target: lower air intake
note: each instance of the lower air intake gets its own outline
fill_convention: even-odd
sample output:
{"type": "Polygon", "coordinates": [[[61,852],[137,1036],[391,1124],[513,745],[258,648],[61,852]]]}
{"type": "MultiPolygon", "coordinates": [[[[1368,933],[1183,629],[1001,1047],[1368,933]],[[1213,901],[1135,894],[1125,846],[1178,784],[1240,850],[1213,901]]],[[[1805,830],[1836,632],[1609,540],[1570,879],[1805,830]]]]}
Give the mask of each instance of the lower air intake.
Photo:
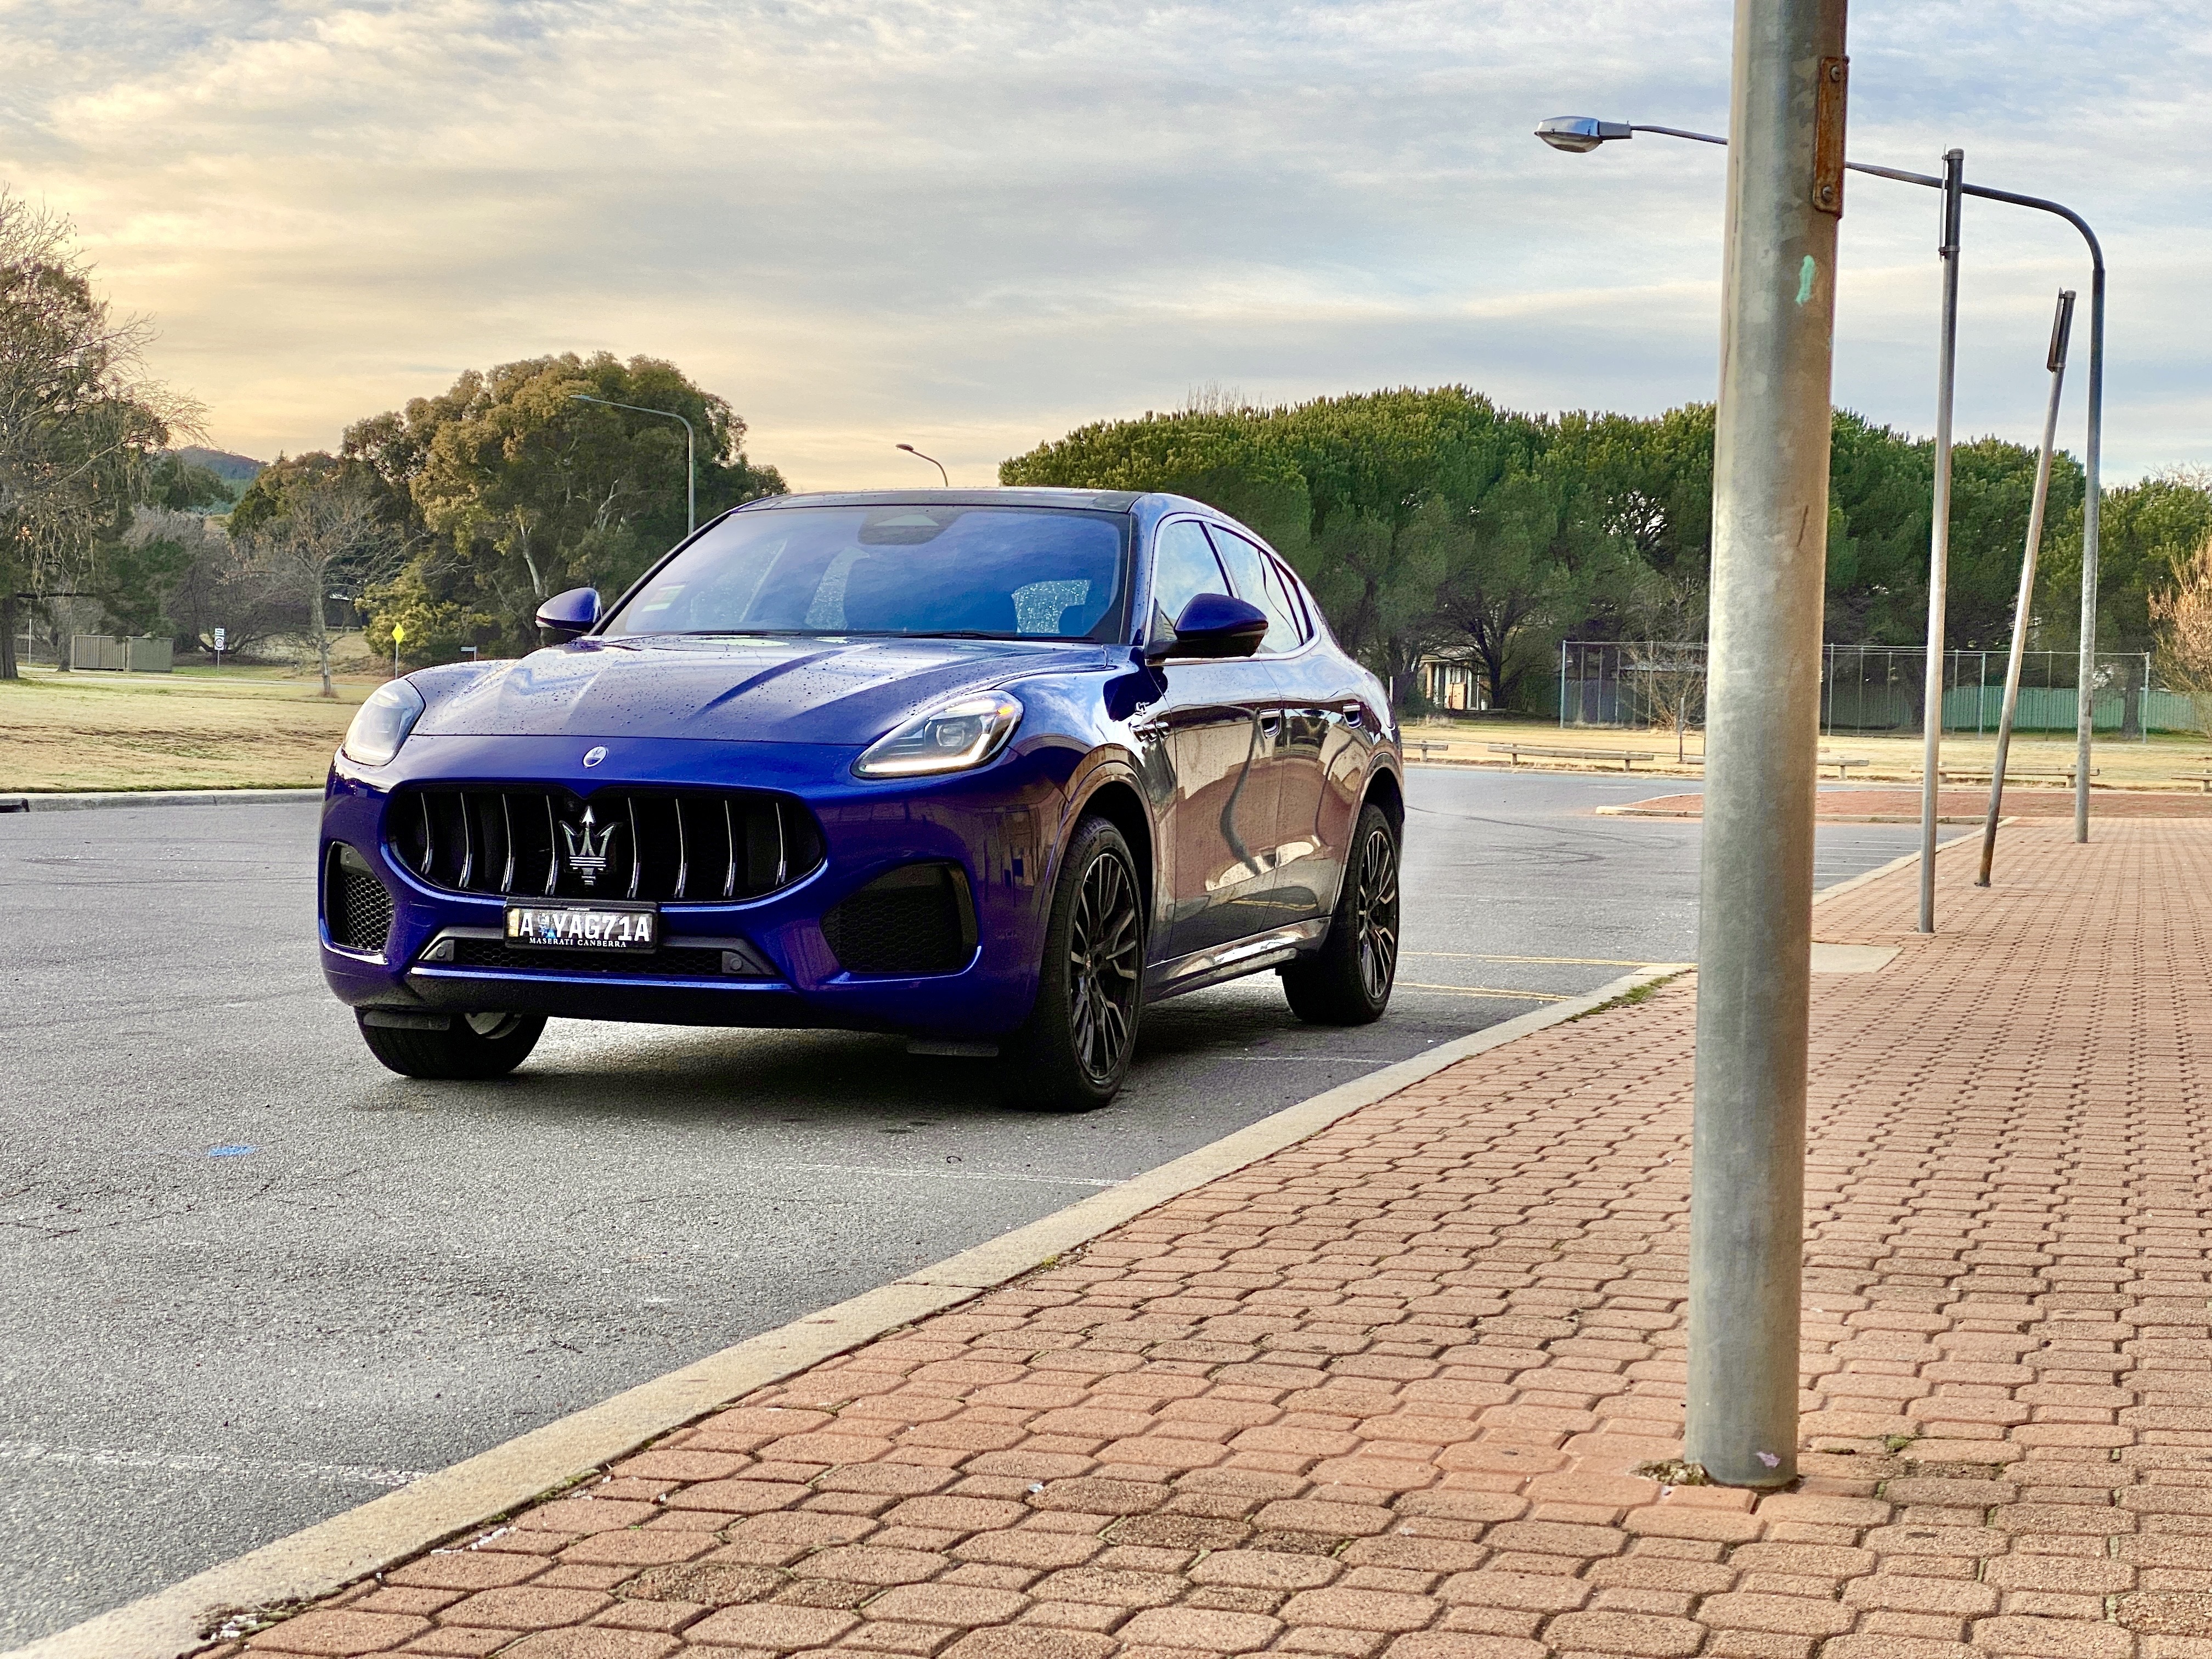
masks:
{"type": "Polygon", "coordinates": [[[840,902],[823,919],[822,929],[834,955],[846,973],[858,975],[907,977],[956,972],[967,965],[975,948],[977,929],[965,874],[956,866],[941,862],[905,866],[875,879],[840,902]]]}
{"type": "Polygon", "coordinates": [[[331,848],[325,885],[325,922],[333,944],[344,950],[380,954],[385,950],[394,917],[394,903],[389,893],[356,849],[338,842],[331,848]]]}

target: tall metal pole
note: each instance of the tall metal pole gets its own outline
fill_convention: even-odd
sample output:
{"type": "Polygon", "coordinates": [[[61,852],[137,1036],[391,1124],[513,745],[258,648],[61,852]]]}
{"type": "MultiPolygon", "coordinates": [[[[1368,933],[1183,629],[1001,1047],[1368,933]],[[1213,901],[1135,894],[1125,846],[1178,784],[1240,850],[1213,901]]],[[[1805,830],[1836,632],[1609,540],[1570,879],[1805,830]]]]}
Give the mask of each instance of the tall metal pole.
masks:
{"type": "Polygon", "coordinates": [[[2059,291],[2046,361],[2050,388],[2015,608],[1993,767],[1990,799],[1987,810],[1977,885],[1989,887],[2023,665],[2026,635],[2030,618],[2037,562],[2045,522],[2066,357],[2075,295],[2073,290],[2059,291]]]}
{"type": "Polygon", "coordinates": [[[2097,623],[2101,493],[2100,464],[2106,272],[2100,248],[2085,222],[2069,214],[2090,243],[2094,261],[2091,312],[2091,353],[2088,379],[2081,611],[2081,615],[2077,700],[2077,744],[2075,786],[2075,839],[2078,844],[2087,842],[2093,742],[2093,696],[2097,623]]]}
{"type": "Polygon", "coordinates": [[[1707,765],[1701,876],[1689,1299],[1686,1455],[1723,1484],[1771,1487],[1795,1479],[1812,884],[1831,411],[1831,361],[1838,217],[1843,210],[1845,0],[1736,0],[1720,391],[1717,423],[1707,765]]]}
{"type": "Polygon", "coordinates": [[[1935,933],[1935,858],[1938,817],[1944,682],[1949,530],[1963,152],[1954,147],[1943,156],[1941,256],[1943,262],[1943,292],[1940,339],[1927,642],[1923,681],[1923,771],[1918,932],[1935,933]]]}
{"type": "Polygon", "coordinates": [[[571,400],[591,402],[603,405],[675,419],[684,425],[687,435],[687,538],[696,532],[696,433],[691,422],[679,413],[626,404],[581,393],[571,395],[571,400]]]}

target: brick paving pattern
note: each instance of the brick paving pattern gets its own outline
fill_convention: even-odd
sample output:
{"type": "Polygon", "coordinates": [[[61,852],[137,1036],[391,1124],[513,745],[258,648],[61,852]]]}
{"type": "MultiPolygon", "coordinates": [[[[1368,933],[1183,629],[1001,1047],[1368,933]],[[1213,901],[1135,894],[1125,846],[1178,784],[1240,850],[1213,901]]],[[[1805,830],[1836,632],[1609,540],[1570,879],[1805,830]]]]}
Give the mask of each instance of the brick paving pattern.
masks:
{"type": "Polygon", "coordinates": [[[2212,992],[2212,824],[2108,823],[2083,850],[2057,825],[2008,831],[1995,890],[1972,890],[1966,854],[1945,856],[1941,937],[1914,936],[1909,870],[1820,908],[1820,938],[1905,947],[1887,971],[1815,979],[1802,1483],[1775,1495],[1658,1484],[1632,1471],[1680,1451],[1692,988],[1558,1026],[1439,1074],[1282,1153],[1145,1214],[1059,1265],[738,1403],[562,1497],[221,1651],[228,1655],[508,1654],[518,1659],[742,1659],[803,1652],[1002,1659],[1183,1659],[1257,1652],[1390,1659],[1599,1659],[1709,1654],[1752,1659],[2212,1659],[2212,1313],[2205,1187],[2212,992]]]}

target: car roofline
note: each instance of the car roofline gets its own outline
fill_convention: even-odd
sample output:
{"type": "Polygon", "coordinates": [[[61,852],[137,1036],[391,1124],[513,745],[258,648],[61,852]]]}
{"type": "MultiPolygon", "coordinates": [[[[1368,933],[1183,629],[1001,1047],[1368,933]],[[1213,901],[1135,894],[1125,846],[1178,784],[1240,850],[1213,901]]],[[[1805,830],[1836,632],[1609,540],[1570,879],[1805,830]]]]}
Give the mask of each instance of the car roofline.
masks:
{"type": "Polygon", "coordinates": [[[979,489],[908,489],[848,492],[823,492],[765,496],[744,503],[732,511],[744,512],[817,507],[959,506],[1025,507],[1101,511],[1127,514],[1146,492],[1039,487],[1007,487],[979,489]]]}

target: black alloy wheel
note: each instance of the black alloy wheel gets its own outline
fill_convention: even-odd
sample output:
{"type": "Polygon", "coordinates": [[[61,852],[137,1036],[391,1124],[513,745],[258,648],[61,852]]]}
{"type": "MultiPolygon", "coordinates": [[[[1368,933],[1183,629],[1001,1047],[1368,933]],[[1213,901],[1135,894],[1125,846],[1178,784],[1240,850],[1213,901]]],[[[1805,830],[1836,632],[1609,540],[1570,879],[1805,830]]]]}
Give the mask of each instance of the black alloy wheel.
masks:
{"type": "Polygon", "coordinates": [[[1372,1023],[1388,1010],[1400,948],[1399,838],[1395,827],[1378,806],[1370,802],[1361,810],[1346,878],[1322,946],[1279,970],[1293,1012],[1310,1024],[1348,1025],[1372,1023]]]}
{"type": "Polygon", "coordinates": [[[1004,1046],[1008,1103],[1034,1110],[1081,1111],[1103,1105],[1119,1091],[1133,1053],[1140,1017],[1145,921],[1142,891],[1133,856],[1119,829],[1103,817],[1085,820],[1071,840],[1055,887],[1035,1007],[1022,1029],[1004,1046]]]}

